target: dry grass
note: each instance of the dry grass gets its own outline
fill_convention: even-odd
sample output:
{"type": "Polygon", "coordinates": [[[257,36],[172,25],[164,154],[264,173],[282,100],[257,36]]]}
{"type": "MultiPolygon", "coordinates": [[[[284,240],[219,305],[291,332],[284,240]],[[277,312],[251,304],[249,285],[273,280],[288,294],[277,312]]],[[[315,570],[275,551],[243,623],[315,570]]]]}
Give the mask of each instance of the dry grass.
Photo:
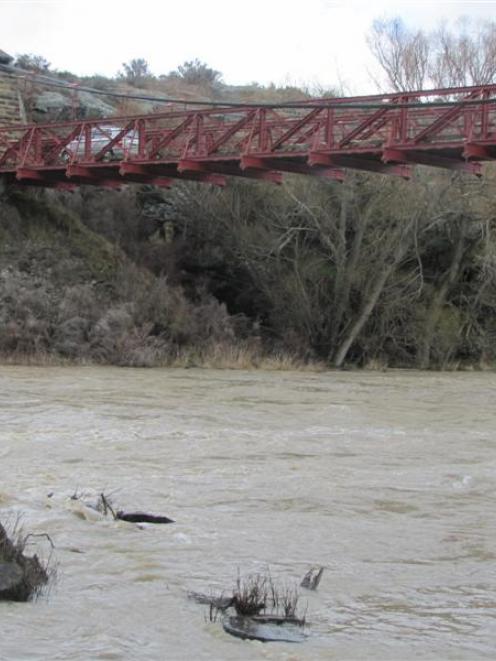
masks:
{"type": "Polygon", "coordinates": [[[234,607],[238,615],[249,616],[257,615],[261,612],[266,610],[270,599],[276,593],[270,576],[255,574],[242,579],[238,576],[235,589],[233,591],[233,601],[234,607]]]}
{"type": "Polygon", "coordinates": [[[238,575],[235,586],[229,594],[222,593],[218,595],[199,593],[189,593],[189,597],[200,603],[209,605],[208,619],[212,622],[217,621],[219,614],[223,614],[230,608],[234,608],[238,616],[275,621],[278,623],[289,622],[300,625],[305,624],[305,617],[299,618],[297,612],[299,600],[299,594],[296,584],[292,585],[276,583],[268,572],[252,574],[242,577],[238,575]]]}
{"type": "MultiPolygon", "coordinates": [[[[167,351],[153,351],[153,347],[144,346],[133,350],[132,360],[119,362],[119,366],[132,367],[203,368],[208,369],[249,370],[256,369],[274,371],[305,371],[318,372],[328,370],[329,366],[322,362],[305,362],[296,356],[280,352],[273,354],[268,353],[264,354],[258,349],[243,343],[239,344],[218,342],[202,348],[188,346],[172,348],[167,351]]],[[[55,353],[41,352],[34,353],[0,353],[0,365],[11,366],[46,367],[113,365],[112,361],[83,358],[67,358],[55,353]]]]}
{"type": "Polygon", "coordinates": [[[163,366],[188,368],[193,367],[217,369],[233,369],[248,370],[252,369],[288,371],[292,370],[309,371],[323,371],[330,368],[322,362],[306,362],[293,354],[279,352],[275,353],[263,352],[251,342],[237,343],[217,342],[202,348],[190,347],[181,348],[175,354],[171,356],[163,366]]]}
{"type": "Polygon", "coordinates": [[[238,576],[235,587],[233,591],[232,602],[237,614],[243,616],[256,616],[263,612],[273,616],[288,619],[297,619],[297,610],[299,599],[299,594],[296,585],[281,585],[275,582],[269,573],[264,574],[252,574],[242,578],[238,576]]]}
{"type": "Polygon", "coordinates": [[[0,365],[9,366],[47,367],[56,367],[65,366],[84,365],[95,364],[85,359],[71,359],[55,354],[40,351],[36,353],[21,353],[17,352],[10,354],[4,352],[0,353],[0,365]]]}
{"type": "Polygon", "coordinates": [[[477,364],[476,364],[475,368],[481,371],[492,371],[496,370],[496,363],[487,359],[483,356],[477,364]]]}
{"type": "Polygon", "coordinates": [[[375,357],[377,358],[372,358],[368,360],[364,366],[364,369],[368,371],[387,371],[388,367],[388,363],[386,359],[383,359],[375,357]]]}
{"type": "MultiPolygon", "coordinates": [[[[155,352],[149,347],[144,347],[142,354],[139,348],[135,350],[132,361],[119,362],[118,366],[127,367],[194,368],[207,369],[279,371],[321,372],[332,371],[333,367],[323,361],[305,361],[294,355],[282,352],[261,354],[248,346],[218,343],[202,349],[194,347],[184,347],[172,349],[167,352],[155,352]]],[[[117,364],[107,360],[97,360],[86,357],[67,358],[58,354],[40,351],[36,353],[12,353],[0,352],[0,366],[52,367],[99,366],[109,366],[117,364]]],[[[442,372],[465,371],[496,371],[496,363],[484,360],[471,364],[453,361],[436,370],[442,372]]],[[[371,360],[362,369],[366,371],[388,371],[388,367],[383,361],[371,360]]]]}

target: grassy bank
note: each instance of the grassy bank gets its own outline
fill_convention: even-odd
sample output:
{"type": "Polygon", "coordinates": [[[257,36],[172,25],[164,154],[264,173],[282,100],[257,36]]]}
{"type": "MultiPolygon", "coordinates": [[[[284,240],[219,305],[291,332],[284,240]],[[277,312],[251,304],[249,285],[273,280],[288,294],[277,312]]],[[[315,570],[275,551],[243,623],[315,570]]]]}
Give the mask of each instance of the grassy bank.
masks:
{"type": "MultiPolygon", "coordinates": [[[[262,370],[301,371],[310,371],[315,372],[324,371],[330,367],[321,361],[304,361],[298,357],[287,354],[277,353],[264,355],[247,346],[217,345],[202,350],[194,348],[178,349],[167,356],[159,356],[154,363],[151,359],[138,361],[129,364],[119,363],[123,367],[172,368],[234,369],[247,370],[258,369],[262,370]]],[[[0,353],[0,365],[9,366],[52,367],[97,366],[107,366],[116,364],[84,358],[68,358],[60,355],[43,352],[35,353],[17,353],[0,353]]]]}

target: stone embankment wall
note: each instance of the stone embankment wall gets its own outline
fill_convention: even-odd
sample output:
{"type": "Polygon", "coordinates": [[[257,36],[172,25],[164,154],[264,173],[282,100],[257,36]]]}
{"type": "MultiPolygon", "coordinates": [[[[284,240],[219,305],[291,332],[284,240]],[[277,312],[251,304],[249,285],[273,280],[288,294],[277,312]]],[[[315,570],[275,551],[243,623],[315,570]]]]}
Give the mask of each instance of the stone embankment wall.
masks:
{"type": "Polygon", "coordinates": [[[24,119],[23,114],[22,102],[16,79],[0,71],[0,125],[15,123],[21,123],[24,119]]]}

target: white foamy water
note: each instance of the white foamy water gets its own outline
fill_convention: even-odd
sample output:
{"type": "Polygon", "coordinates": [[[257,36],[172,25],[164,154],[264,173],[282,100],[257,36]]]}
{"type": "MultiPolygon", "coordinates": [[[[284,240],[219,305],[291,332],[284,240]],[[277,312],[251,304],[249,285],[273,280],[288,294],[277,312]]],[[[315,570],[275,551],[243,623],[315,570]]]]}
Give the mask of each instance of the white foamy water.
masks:
{"type": "MultiPolygon", "coordinates": [[[[49,533],[56,547],[57,581],[48,595],[30,604],[0,603],[0,659],[293,659],[493,659],[496,647],[496,518],[494,512],[496,476],[496,375],[491,373],[431,374],[400,372],[374,373],[308,373],[96,368],[39,368],[1,367],[0,372],[0,521],[11,522],[21,513],[25,531],[49,533]],[[246,642],[231,637],[208,619],[208,609],[187,599],[187,591],[228,590],[240,574],[269,570],[273,577],[292,585],[314,564],[327,567],[317,593],[302,591],[302,606],[307,608],[308,638],[303,644],[246,642]],[[69,497],[76,490],[93,494],[105,490],[123,510],[143,510],[169,515],[176,524],[143,528],[90,515],[69,497]]],[[[47,544],[40,538],[35,549],[47,554],[47,544]]]]}

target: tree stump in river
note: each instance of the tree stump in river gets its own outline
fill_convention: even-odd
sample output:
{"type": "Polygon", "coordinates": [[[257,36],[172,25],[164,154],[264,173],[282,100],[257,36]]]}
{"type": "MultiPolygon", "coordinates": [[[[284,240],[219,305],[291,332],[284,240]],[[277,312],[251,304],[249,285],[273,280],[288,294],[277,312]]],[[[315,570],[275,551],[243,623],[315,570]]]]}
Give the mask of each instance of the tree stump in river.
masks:
{"type": "Polygon", "coordinates": [[[30,557],[24,556],[24,544],[22,539],[14,543],[8,536],[4,527],[0,523],[0,600],[27,601],[37,593],[41,587],[48,582],[48,574],[36,555],[30,557]]]}

